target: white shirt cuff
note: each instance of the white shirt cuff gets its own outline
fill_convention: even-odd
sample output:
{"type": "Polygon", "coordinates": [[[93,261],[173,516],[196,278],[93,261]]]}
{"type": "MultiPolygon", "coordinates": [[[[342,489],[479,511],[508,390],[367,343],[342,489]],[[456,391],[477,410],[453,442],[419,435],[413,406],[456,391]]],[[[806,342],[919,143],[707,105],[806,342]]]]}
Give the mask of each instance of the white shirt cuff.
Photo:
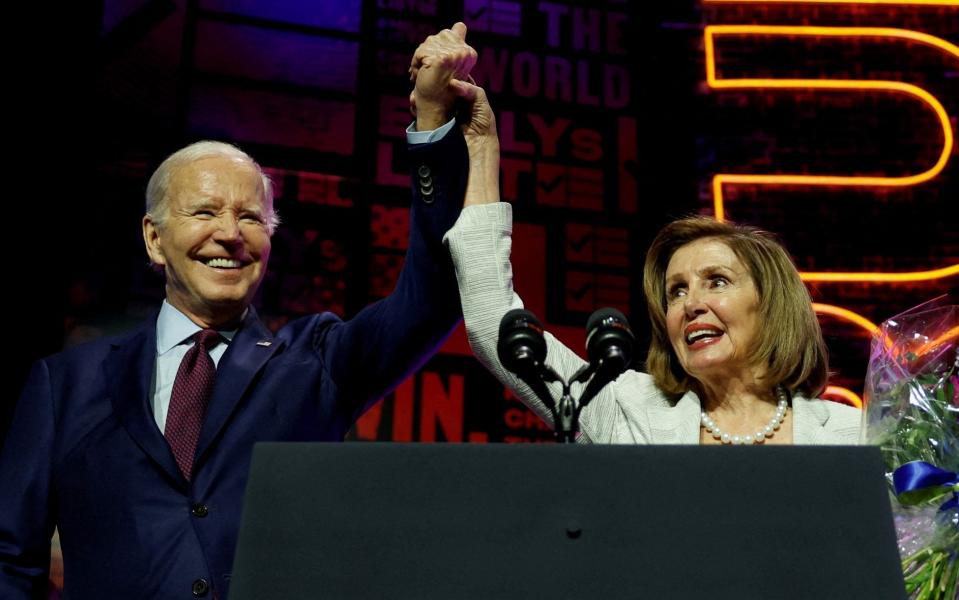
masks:
{"type": "Polygon", "coordinates": [[[414,145],[428,143],[440,140],[448,133],[455,123],[455,119],[452,119],[435,130],[425,131],[415,131],[415,121],[411,123],[406,130],[407,138],[408,143],[414,145]]]}

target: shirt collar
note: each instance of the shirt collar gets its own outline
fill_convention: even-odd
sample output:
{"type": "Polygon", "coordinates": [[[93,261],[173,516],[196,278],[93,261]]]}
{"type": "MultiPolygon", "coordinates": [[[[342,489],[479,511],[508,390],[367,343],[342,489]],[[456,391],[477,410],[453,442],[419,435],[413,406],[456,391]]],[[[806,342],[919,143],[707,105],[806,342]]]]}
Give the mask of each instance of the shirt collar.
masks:
{"type": "MultiPolygon", "coordinates": [[[[194,335],[202,329],[192,321],[184,314],[164,299],[157,320],[157,349],[158,355],[162,355],[194,335]]],[[[238,330],[236,328],[231,330],[217,330],[221,337],[230,343],[238,330]]]]}

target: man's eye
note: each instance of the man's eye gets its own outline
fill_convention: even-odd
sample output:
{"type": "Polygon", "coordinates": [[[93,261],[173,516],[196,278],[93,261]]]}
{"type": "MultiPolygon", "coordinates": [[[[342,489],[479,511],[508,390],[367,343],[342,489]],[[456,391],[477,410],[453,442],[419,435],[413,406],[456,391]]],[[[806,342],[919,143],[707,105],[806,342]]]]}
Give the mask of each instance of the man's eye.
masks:
{"type": "Polygon", "coordinates": [[[208,209],[200,209],[194,212],[195,217],[196,216],[211,217],[215,216],[212,210],[208,209]]]}

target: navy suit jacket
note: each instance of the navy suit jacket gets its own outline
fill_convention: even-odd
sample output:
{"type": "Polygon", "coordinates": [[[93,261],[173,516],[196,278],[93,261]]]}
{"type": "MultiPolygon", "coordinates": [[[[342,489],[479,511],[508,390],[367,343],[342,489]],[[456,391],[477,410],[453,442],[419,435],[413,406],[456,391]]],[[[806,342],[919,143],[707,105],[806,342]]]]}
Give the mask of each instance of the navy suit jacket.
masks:
{"type": "Polygon", "coordinates": [[[190,598],[195,594],[223,599],[227,595],[252,447],[258,441],[340,441],[364,410],[425,361],[457,323],[461,313],[452,266],[441,237],[453,225],[462,205],[468,166],[463,136],[455,126],[441,141],[409,148],[414,181],[409,250],[394,293],[345,322],[328,312],[299,319],[272,335],[251,310],[219,363],[215,386],[199,439],[192,482],[184,479],[152,414],[150,388],[156,352],[156,318],[151,319],[127,334],[79,346],[37,362],[25,387],[0,458],[0,599],[45,597],[50,540],[54,527],[60,528],[66,598],[190,598]]]}

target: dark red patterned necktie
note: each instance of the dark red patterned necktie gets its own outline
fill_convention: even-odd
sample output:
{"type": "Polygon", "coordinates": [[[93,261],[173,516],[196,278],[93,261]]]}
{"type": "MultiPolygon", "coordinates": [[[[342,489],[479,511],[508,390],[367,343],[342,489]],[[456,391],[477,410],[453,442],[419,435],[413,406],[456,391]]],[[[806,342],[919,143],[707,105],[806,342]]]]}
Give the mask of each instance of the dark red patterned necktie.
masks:
{"type": "Polygon", "coordinates": [[[181,362],[174,382],[164,434],[171,448],[180,469],[188,481],[191,479],[193,460],[208,401],[213,389],[216,371],[214,363],[208,351],[218,343],[220,337],[215,330],[205,329],[195,335],[195,343],[187,352],[181,362]]]}

